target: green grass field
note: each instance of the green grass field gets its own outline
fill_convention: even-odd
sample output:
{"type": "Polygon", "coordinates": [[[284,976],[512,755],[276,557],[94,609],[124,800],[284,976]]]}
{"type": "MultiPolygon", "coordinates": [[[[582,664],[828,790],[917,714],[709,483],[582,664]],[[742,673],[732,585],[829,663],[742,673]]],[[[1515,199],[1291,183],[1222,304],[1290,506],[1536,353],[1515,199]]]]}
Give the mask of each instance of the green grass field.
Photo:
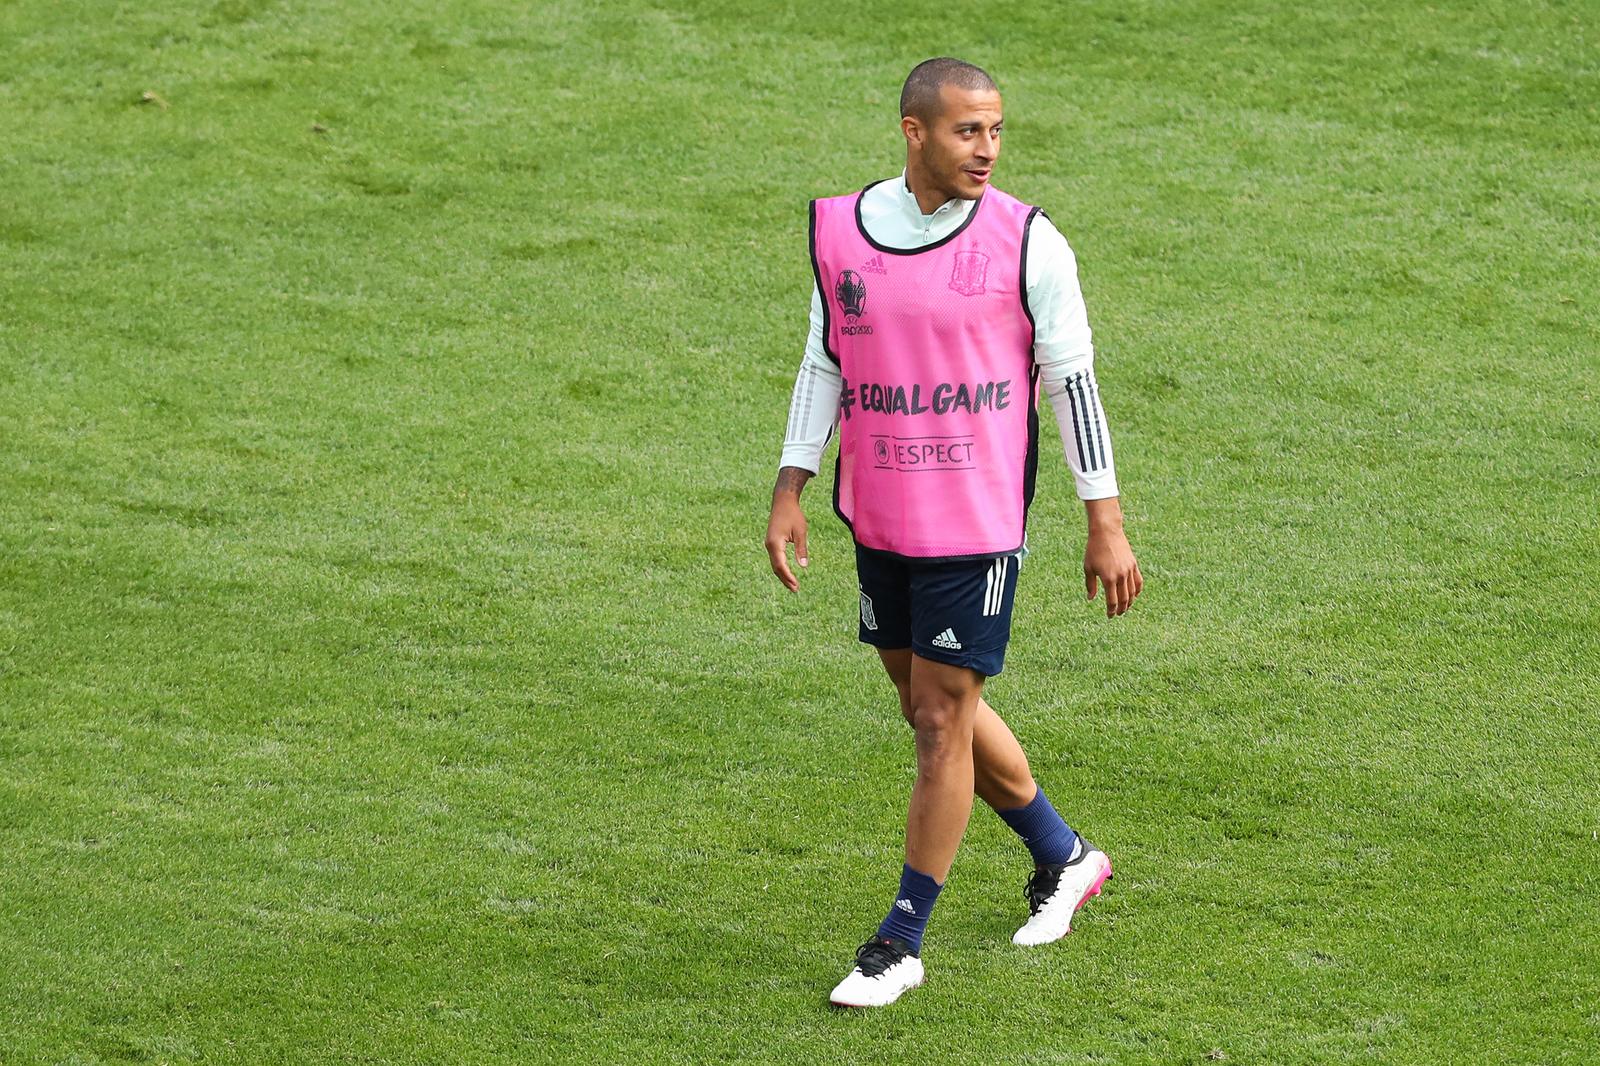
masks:
{"type": "Polygon", "coordinates": [[[1600,7],[1593,2],[1456,4],[686,5],[535,3],[8,3],[0,17],[0,1063],[1591,1063],[1600,1061],[1600,239],[1600,7]],[[1008,139],[995,184],[1048,210],[1077,250],[1144,597],[1116,623],[1082,600],[1082,517],[1050,418],[1009,667],[989,688],[1062,812],[1112,854],[1119,874],[1065,942],[1027,954],[1013,948],[1026,855],[998,819],[978,811],[928,936],[929,985],[882,1013],[831,1014],[824,996],[892,898],[914,756],[874,657],[856,643],[850,542],[828,509],[829,471],[807,491],[813,562],[797,597],[771,578],[760,541],[806,315],[805,203],[899,171],[898,86],[911,64],[940,53],[985,64],[1005,91],[1008,139]]]}

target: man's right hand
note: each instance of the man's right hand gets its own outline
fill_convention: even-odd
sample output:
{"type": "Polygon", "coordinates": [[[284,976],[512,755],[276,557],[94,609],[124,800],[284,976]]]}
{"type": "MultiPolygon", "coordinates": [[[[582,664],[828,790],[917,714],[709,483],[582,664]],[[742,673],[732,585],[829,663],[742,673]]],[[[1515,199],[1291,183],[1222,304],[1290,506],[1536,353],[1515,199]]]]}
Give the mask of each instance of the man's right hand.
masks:
{"type": "Polygon", "coordinates": [[[795,545],[795,558],[801,568],[808,567],[807,534],[807,523],[800,504],[800,492],[813,474],[798,467],[782,467],[774,488],[770,518],[765,542],[773,572],[791,592],[798,592],[799,583],[788,562],[787,546],[791,543],[795,545]]]}

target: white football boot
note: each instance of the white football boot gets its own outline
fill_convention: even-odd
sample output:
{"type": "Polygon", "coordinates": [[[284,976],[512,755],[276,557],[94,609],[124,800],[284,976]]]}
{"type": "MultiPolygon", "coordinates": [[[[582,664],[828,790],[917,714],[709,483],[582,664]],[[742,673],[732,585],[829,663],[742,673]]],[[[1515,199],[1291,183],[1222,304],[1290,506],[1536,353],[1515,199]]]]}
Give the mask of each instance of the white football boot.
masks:
{"type": "Polygon", "coordinates": [[[1089,899],[1100,894],[1104,882],[1113,876],[1109,857],[1080,837],[1082,846],[1077,857],[1069,863],[1036,868],[1024,891],[1030,908],[1030,918],[1013,936],[1013,943],[1022,946],[1035,946],[1055,941],[1070,933],[1072,917],[1089,899]]]}
{"type": "Polygon", "coordinates": [[[876,1007],[891,1004],[905,992],[922,984],[924,979],[924,968],[920,957],[910,951],[910,947],[905,941],[874,936],[857,950],[855,968],[832,990],[829,1003],[841,1007],[876,1007]]]}

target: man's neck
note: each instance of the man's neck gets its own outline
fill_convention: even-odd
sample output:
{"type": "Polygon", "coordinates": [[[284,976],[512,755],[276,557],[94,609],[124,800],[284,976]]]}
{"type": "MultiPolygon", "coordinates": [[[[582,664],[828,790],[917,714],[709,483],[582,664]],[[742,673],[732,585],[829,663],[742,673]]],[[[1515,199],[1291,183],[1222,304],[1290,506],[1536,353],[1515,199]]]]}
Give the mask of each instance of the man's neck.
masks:
{"type": "Polygon", "coordinates": [[[922,215],[930,215],[952,198],[933,188],[927,178],[918,171],[908,159],[905,176],[906,185],[916,200],[922,215]]]}

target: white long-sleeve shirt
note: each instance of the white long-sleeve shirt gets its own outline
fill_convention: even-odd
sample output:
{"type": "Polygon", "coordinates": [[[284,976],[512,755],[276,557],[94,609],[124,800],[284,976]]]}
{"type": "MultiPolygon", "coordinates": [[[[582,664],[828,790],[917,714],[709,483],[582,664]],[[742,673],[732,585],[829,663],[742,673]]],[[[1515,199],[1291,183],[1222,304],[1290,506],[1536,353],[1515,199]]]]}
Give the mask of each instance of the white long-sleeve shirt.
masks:
{"type": "MultiPolygon", "coordinates": [[[[1035,325],[1034,356],[1043,390],[1052,404],[1079,498],[1086,500],[1118,496],[1109,432],[1094,377],[1092,341],[1072,250],[1051,221],[1039,212],[1030,223],[1024,271],[1028,303],[1035,325]]],[[[822,299],[813,282],[810,328],[792,399],[780,466],[794,466],[816,473],[820,468],[821,455],[837,422],[842,382],[840,369],[825,352],[822,299]]],[[[896,248],[912,249],[940,241],[962,225],[976,201],[952,199],[925,216],[901,174],[900,180],[879,182],[863,194],[860,219],[873,241],[896,248]]]]}

